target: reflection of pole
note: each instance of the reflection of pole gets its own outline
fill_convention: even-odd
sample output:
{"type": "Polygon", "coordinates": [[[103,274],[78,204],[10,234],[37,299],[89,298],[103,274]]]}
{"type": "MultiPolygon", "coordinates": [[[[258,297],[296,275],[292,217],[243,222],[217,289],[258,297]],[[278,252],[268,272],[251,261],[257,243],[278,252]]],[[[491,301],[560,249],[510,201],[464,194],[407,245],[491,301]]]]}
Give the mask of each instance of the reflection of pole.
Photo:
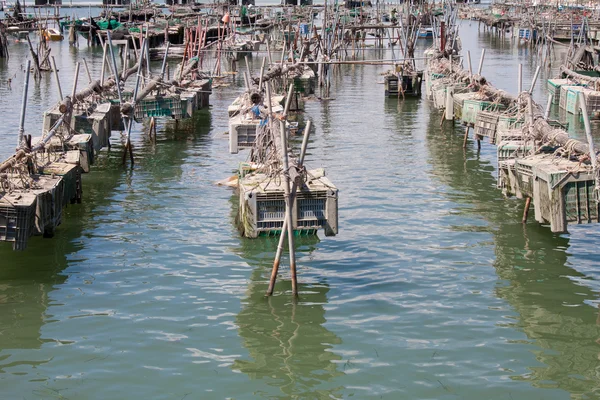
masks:
{"type": "Polygon", "coordinates": [[[23,142],[25,117],[27,102],[27,95],[28,91],[31,62],[30,60],[27,60],[25,79],[24,84],[24,88],[22,100],[22,104],[20,122],[18,136],[18,143],[17,148],[20,148],[23,142]]]}
{"type": "MultiPolygon", "coordinates": [[[[271,296],[273,292],[279,267],[281,256],[282,255],[285,238],[285,233],[287,229],[288,222],[288,217],[286,213],[284,220],[277,250],[272,270],[269,286],[266,295],[271,296]]],[[[304,130],[304,135],[300,155],[297,164],[299,168],[302,168],[307,148],[308,140],[310,135],[311,121],[309,120],[304,130]]],[[[295,180],[292,185],[291,194],[291,201],[294,201],[297,185],[295,180]]]]}

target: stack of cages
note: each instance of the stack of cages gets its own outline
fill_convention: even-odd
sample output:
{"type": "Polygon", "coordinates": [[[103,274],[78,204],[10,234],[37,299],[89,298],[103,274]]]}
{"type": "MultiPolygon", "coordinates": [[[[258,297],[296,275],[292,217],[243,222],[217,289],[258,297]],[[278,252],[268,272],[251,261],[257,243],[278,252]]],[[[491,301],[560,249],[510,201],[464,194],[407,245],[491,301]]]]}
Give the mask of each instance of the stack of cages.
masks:
{"type": "Polygon", "coordinates": [[[497,147],[498,182],[497,186],[500,188],[505,196],[511,196],[516,195],[517,191],[516,178],[515,163],[517,159],[525,156],[534,148],[532,143],[526,143],[517,136],[516,135],[522,132],[518,130],[514,131],[515,136],[510,137],[505,135],[504,139],[511,139],[500,141],[497,147]]]}
{"type": "Polygon", "coordinates": [[[62,204],[63,208],[69,204],[81,203],[82,195],[81,168],[76,165],[58,162],[54,162],[42,168],[40,172],[42,175],[51,176],[58,176],[62,177],[63,185],[62,204]]]}
{"type": "Polygon", "coordinates": [[[229,149],[231,154],[238,154],[239,149],[252,148],[255,142],[259,125],[262,121],[259,119],[247,119],[241,114],[229,119],[229,149]]]}
{"type": "Polygon", "coordinates": [[[397,96],[398,94],[398,89],[399,81],[398,77],[394,74],[389,74],[384,77],[384,80],[385,96],[397,96]]]}
{"type": "Polygon", "coordinates": [[[581,87],[571,87],[566,92],[566,99],[565,110],[569,113],[574,115],[578,115],[581,113],[581,109],[579,92],[584,92],[584,96],[588,89],[581,87]]]}
{"type": "Polygon", "coordinates": [[[469,124],[474,126],[477,120],[477,117],[480,111],[501,111],[506,108],[501,104],[491,102],[483,100],[469,99],[465,99],[462,107],[461,118],[464,124],[469,124]]]}
{"type": "Polygon", "coordinates": [[[494,112],[488,111],[479,111],[476,117],[474,131],[476,135],[489,138],[490,143],[495,143],[495,139],[499,118],[499,114],[494,112]]]}
{"type": "MultiPolygon", "coordinates": [[[[243,236],[252,238],[277,234],[281,232],[285,216],[285,204],[282,177],[274,179],[262,174],[252,174],[240,180],[240,204],[238,212],[238,226],[243,236]]],[[[338,189],[320,172],[308,171],[309,179],[303,187],[297,191],[293,207],[292,226],[296,234],[315,234],[317,230],[323,228],[326,236],[332,236],[338,234],[338,189]],[[319,177],[310,179],[311,175],[319,177]]]]}
{"type": "Polygon", "coordinates": [[[186,91],[180,94],[182,113],[182,118],[192,118],[194,112],[199,109],[198,100],[198,93],[194,91],[186,91]]]}
{"type": "Polygon", "coordinates": [[[560,87],[560,94],[559,105],[560,109],[565,110],[567,110],[567,103],[568,93],[570,89],[576,90],[581,90],[582,86],[568,85],[564,85],[560,87]]]}
{"type": "Polygon", "coordinates": [[[568,79],[547,79],[547,88],[548,94],[553,96],[552,99],[552,104],[559,104],[561,96],[561,88],[564,86],[580,86],[568,79]]]}
{"type": "Polygon", "coordinates": [[[474,99],[478,96],[478,93],[472,92],[468,92],[464,93],[456,93],[453,95],[454,109],[454,115],[456,119],[463,120],[463,108],[465,101],[469,100],[474,99]]]}
{"type": "Polygon", "coordinates": [[[149,96],[137,103],[136,102],[134,116],[136,122],[140,122],[144,117],[170,117],[174,119],[182,119],[182,104],[180,96],[175,94],[170,94],[166,96],[149,96]]]}
{"type": "MultiPolygon", "coordinates": [[[[587,89],[584,93],[586,104],[587,111],[590,117],[596,119],[600,118],[600,91],[596,91],[587,89]]],[[[579,108],[578,112],[573,114],[581,114],[581,108],[579,108]]]]}
{"type": "Polygon", "coordinates": [[[19,192],[14,192],[0,196],[0,241],[9,242],[13,242],[13,250],[25,250],[28,240],[35,232],[35,221],[36,197],[33,193],[19,192]]]}
{"type": "Polygon", "coordinates": [[[515,194],[517,198],[532,197],[533,195],[533,165],[536,161],[532,161],[530,157],[526,157],[528,158],[515,159],[515,194]]]}
{"type": "Polygon", "coordinates": [[[588,164],[583,164],[576,160],[570,160],[546,154],[529,156],[524,163],[531,166],[533,181],[532,197],[535,209],[536,220],[541,223],[549,223],[553,232],[566,232],[568,223],[584,224],[600,222],[600,206],[595,188],[595,180],[592,167],[588,164]]]}
{"type": "Polygon", "coordinates": [[[34,175],[35,184],[40,189],[35,189],[31,192],[36,196],[36,203],[35,222],[36,234],[47,236],[52,236],[56,227],[60,225],[62,221],[62,210],[64,202],[63,198],[64,192],[64,183],[62,177],[54,176],[34,175]]]}

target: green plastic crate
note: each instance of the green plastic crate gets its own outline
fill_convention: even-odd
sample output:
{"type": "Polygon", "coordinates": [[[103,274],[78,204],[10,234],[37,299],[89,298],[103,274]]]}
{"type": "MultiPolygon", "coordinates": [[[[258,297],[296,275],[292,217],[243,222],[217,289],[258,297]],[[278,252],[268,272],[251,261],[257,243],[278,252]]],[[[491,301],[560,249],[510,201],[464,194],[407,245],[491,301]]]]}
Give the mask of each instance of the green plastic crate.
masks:
{"type": "Polygon", "coordinates": [[[476,124],[477,114],[481,111],[501,111],[505,109],[505,106],[499,104],[486,101],[476,100],[465,100],[463,104],[462,110],[461,119],[464,123],[472,124],[476,124]]]}

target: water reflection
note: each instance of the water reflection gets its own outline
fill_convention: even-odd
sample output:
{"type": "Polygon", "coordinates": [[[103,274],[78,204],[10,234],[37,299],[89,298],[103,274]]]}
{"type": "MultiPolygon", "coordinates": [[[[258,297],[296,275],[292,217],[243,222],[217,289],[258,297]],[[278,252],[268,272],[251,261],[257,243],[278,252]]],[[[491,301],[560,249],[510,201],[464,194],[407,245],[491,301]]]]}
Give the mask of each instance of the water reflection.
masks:
{"type": "MultiPolygon", "coordinates": [[[[91,173],[84,175],[83,194],[83,203],[69,206],[63,210],[62,222],[52,239],[33,237],[29,239],[27,251],[14,252],[10,243],[0,242],[0,340],[0,383],[4,379],[10,379],[11,374],[25,374],[27,370],[19,369],[19,365],[37,365],[48,362],[41,353],[24,352],[29,349],[42,349],[45,343],[53,342],[67,343],[54,333],[56,329],[44,329],[44,325],[65,322],[62,317],[71,304],[59,304],[55,299],[61,299],[61,303],[66,303],[74,295],[85,295],[87,284],[93,284],[95,271],[89,270],[88,260],[81,253],[90,253],[89,248],[96,245],[95,236],[102,237],[98,230],[99,226],[117,222],[113,217],[123,210],[135,213],[150,207],[160,207],[140,201],[141,197],[149,198],[163,189],[160,182],[179,181],[191,139],[208,140],[205,134],[210,128],[210,114],[206,112],[195,115],[188,131],[168,129],[158,133],[158,145],[153,144],[137,132],[134,137],[134,145],[139,163],[134,169],[123,167],[121,162],[122,148],[115,147],[101,152],[91,173]],[[51,294],[58,290],[65,290],[63,294],[51,294]]],[[[114,235],[115,240],[132,240],[132,237],[114,235]]]]}
{"type": "Polygon", "coordinates": [[[459,230],[485,231],[492,234],[496,258],[493,264],[498,276],[507,282],[496,287],[495,294],[508,302],[518,314],[518,319],[509,325],[524,332],[537,349],[533,352],[542,365],[529,367],[531,373],[521,376],[512,376],[512,379],[528,381],[535,387],[546,388],[559,388],[579,398],[598,398],[600,394],[600,383],[598,376],[600,353],[600,331],[598,311],[588,304],[597,301],[599,295],[581,282],[586,277],[570,267],[568,257],[569,237],[551,233],[549,229],[534,223],[521,225],[522,202],[504,199],[495,187],[494,166],[470,148],[463,151],[461,142],[462,128],[458,127],[441,130],[435,123],[436,117],[431,117],[427,133],[428,161],[432,167],[431,176],[451,189],[445,195],[464,207],[456,213],[465,217],[465,223],[453,228],[459,230]],[[481,217],[490,224],[483,225],[469,219],[481,217]]]}
{"type": "MultiPolygon", "coordinates": [[[[278,279],[275,296],[269,298],[265,297],[270,271],[270,265],[278,241],[273,238],[261,238],[253,240],[242,239],[239,253],[255,268],[251,275],[246,298],[242,302],[242,309],[235,319],[244,346],[248,351],[250,359],[237,359],[231,368],[249,375],[250,379],[263,381],[270,390],[254,394],[263,397],[287,399],[292,398],[339,398],[342,387],[332,388],[325,384],[344,373],[337,368],[342,357],[331,352],[334,345],[341,343],[341,339],[322,325],[326,322],[324,306],[327,302],[328,285],[324,281],[306,282],[310,279],[302,268],[299,271],[299,287],[300,297],[297,302],[289,295],[291,288],[290,280],[286,277],[278,279]]],[[[319,239],[315,236],[297,238],[297,252],[298,258],[308,255],[315,249],[319,239]]],[[[280,271],[285,272],[285,260],[280,271]]]]}

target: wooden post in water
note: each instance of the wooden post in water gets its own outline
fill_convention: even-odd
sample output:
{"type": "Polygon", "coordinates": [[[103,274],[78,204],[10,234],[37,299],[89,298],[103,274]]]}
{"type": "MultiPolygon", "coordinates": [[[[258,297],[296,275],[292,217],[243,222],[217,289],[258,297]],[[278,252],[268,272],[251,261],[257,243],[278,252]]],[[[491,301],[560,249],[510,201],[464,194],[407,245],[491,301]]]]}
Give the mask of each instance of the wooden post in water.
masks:
{"type": "MultiPolygon", "coordinates": [[[[284,221],[285,231],[283,226],[282,229],[278,251],[279,258],[276,257],[273,268],[269,287],[266,295],[271,295],[273,290],[279,265],[282,248],[282,241],[287,232],[290,261],[290,267],[292,283],[292,292],[295,297],[298,292],[297,287],[296,264],[295,260],[294,237],[292,221],[293,209],[293,200],[290,187],[289,164],[287,144],[287,137],[284,119],[279,121],[281,155],[282,159],[284,180],[283,184],[284,188],[284,196],[286,211],[284,221]],[[285,224],[286,218],[289,223],[285,224]]],[[[269,118],[272,123],[272,116],[271,95],[270,82],[266,82],[266,88],[269,111],[269,118]]],[[[284,118],[287,114],[289,103],[289,99],[293,91],[293,83],[288,92],[288,97],[284,111],[284,118]]]]}
{"type": "Polygon", "coordinates": [[[531,203],[531,197],[527,197],[526,200],[523,214],[522,221],[523,224],[527,222],[528,216],[529,211],[531,203]]]}
{"type": "Polygon", "coordinates": [[[27,95],[28,91],[31,62],[30,60],[27,60],[25,75],[23,94],[22,99],[22,103],[18,136],[18,140],[17,149],[21,148],[23,144],[24,130],[25,117],[26,113],[27,101],[27,95]]]}

